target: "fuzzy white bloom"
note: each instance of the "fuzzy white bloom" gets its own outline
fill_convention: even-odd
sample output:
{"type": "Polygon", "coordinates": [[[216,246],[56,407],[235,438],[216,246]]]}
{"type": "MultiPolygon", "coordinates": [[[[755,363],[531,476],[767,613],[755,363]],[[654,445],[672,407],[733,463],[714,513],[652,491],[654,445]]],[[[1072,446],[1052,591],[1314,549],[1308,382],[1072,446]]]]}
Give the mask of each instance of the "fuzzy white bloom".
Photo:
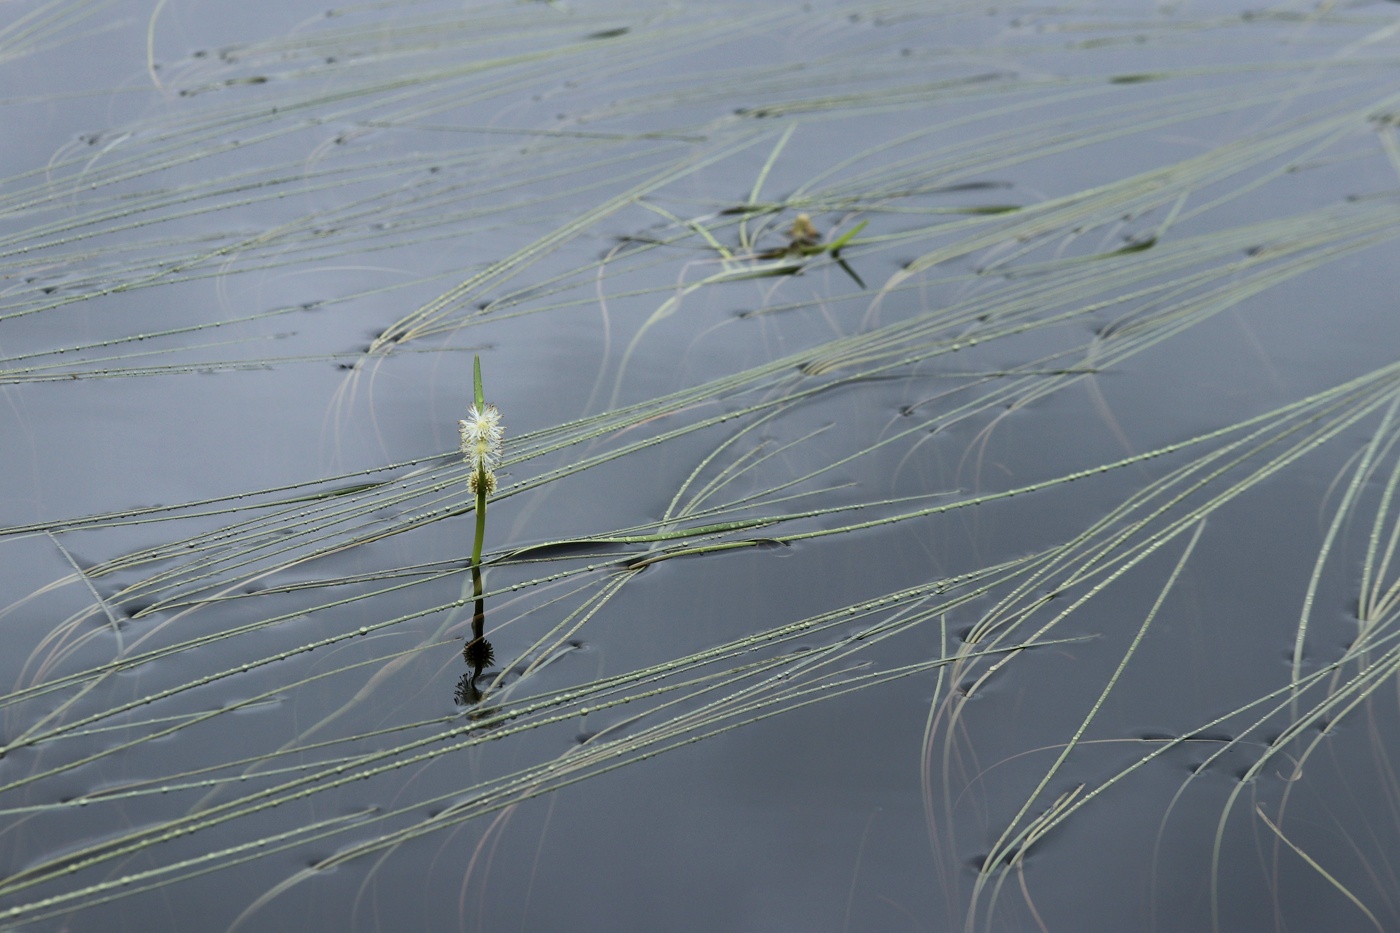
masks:
{"type": "Polygon", "coordinates": [[[488,404],[479,409],[474,405],[469,408],[467,419],[459,421],[462,454],[472,468],[469,478],[469,490],[473,495],[477,495],[483,476],[485,484],[485,493],[489,495],[494,492],[496,484],[494,469],[500,462],[504,427],[501,422],[499,410],[488,404]]]}
{"type": "Polygon", "coordinates": [[[473,475],[482,470],[493,480],[492,471],[500,462],[504,429],[498,409],[488,403],[480,410],[474,405],[469,409],[467,419],[459,421],[462,454],[473,469],[473,475]]]}

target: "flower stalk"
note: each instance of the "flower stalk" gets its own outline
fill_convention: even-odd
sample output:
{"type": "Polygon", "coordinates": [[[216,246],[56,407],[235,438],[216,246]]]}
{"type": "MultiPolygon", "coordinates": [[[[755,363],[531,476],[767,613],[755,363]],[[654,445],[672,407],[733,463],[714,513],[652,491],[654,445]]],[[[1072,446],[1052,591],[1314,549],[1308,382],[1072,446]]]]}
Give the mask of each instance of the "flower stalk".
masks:
{"type": "Polygon", "coordinates": [[[475,536],[472,553],[471,570],[475,604],[472,622],[472,637],[463,648],[463,656],[471,668],[459,683],[456,698],[463,705],[481,700],[481,691],[476,688],[476,681],[483,669],[492,663],[492,649],[484,634],[484,589],[482,579],[482,554],[485,531],[487,500],[496,487],[495,467],[500,463],[503,433],[504,429],[497,408],[485,403],[482,382],[480,360],[477,356],[474,360],[474,403],[469,409],[467,418],[459,421],[462,454],[471,468],[468,481],[469,489],[475,497],[475,536]]]}
{"type": "MultiPolygon", "coordinates": [[[[459,422],[462,454],[472,469],[469,479],[469,488],[476,498],[476,529],[472,557],[472,568],[479,573],[485,530],[487,497],[494,491],[496,484],[494,468],[500,463],[503,431],[499,410],[494,406],[486,404],[483,393],[480,360],[478,356],[474,360],[474,403],[469,410],[467,418],[459,422]]],[[[477,588],[480,597],[480,583],[477,588]]]]}

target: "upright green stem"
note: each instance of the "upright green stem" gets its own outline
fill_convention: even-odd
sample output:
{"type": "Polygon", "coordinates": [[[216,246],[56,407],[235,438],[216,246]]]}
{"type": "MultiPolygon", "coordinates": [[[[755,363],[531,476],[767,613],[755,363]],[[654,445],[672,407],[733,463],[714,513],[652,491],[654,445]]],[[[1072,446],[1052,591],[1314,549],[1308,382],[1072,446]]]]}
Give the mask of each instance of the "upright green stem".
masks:
{"type": "Polygon", "coordinates": [[[486,509],[486,482],[484,469],[478,467],[475,538],[472,556],[472,568],[476,573],[475,577],[476,597],[481,598],[482,590],[480,572],[482,551],[485,531],[486,509]]]}
{"type": "MultiPolygon", "coordinates": [[[[485,529],[486,505],[488,486],[485,461],[479,458],[476,467],[477,472],[476,493],[476,520],[475,537],[472,555],[475,597],[481,599],[483,591],[480,571],[485,529]]],[[[480,361],[479,356],[474,356],[474,402],[477,413],[485,410],[485,404],[480,361]]]]}

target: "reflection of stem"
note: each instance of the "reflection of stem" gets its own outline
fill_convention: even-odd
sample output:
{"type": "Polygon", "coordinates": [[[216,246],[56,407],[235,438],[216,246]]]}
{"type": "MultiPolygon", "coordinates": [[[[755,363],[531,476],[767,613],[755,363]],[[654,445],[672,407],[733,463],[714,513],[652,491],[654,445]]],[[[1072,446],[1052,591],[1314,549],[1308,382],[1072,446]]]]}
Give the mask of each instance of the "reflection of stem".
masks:
{"type": "Polygon", "coordinates": [[[483,697],[483,693],[477,686],[477,681],[484,669],[493,664],[494,658],[492,646],[484,636],[485,613],[482,578],[479,565],[475,561],[471,569],[475,596],[471,637],[463,648],[463,656],[470,669],[460,677],[454,697],[459,704],[470,705],[479,702],[483,697]]]}
{"type": "Polygon", "coordinates": [[[484,628],[485,612],[481,577],[479,568],[472,567],[473,582],[476,596],[472,621],[472,636],[464,648],[464,658],[472,667],[471,678],[473,682],[493,660],[493,653],[491,645],[484,637],[484,628]]]}
{"type": "Polygon", "coordinates": [[[464,658],[474,667],[473,676],[479,675],[486,662],[481,649],[485,646],[485,653],[489,654],[490,650],[484,639],[484,625],[485,611],[481,576],[478,567],[473,567],[472,572],[475,595],[474,612],[472,620],[472,636],[464,648],[464,658]]]}

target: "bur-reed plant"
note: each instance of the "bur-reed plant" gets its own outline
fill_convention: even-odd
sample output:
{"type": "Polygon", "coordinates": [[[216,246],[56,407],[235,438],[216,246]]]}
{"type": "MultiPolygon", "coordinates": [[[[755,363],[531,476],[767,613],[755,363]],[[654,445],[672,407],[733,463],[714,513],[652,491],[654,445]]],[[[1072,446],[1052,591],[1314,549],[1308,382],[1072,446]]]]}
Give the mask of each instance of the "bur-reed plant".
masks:
{"type": "Polygon", "coordinates": [[[470,567],[473,589],[473,612],[470,637],[463,649],[463,656],[470,668],[459,682],[455,697],[461,703],[478,703],[483,697],[476,684],[484,669],[494,661],[493,647],[485,637],[485,605],[483,581],[482,552],[486,528],[487,503],[497,484],[495,469],[501,461],[504,429],[498,408],[485,402],[479,355],[473,358],[473,402],[466,419],[459,420],[460,448],[469,469],[468,488],[474,499],[475,530],[470,567]]]}
{"type": "Polygon", "coordinates": [[[482,381],[480,358],[476,356],[473,365],[473,381],[474,401],[465,419],[459,420],[460,449],[470,469],[468,487],[475,500],[475,532],[472,550],[472,568],[480,571],[485,534],[487,503],[497,484],[495,469],[501,461],[504,429],[499,410],[493,405],[485,402],[482,381]]]}

